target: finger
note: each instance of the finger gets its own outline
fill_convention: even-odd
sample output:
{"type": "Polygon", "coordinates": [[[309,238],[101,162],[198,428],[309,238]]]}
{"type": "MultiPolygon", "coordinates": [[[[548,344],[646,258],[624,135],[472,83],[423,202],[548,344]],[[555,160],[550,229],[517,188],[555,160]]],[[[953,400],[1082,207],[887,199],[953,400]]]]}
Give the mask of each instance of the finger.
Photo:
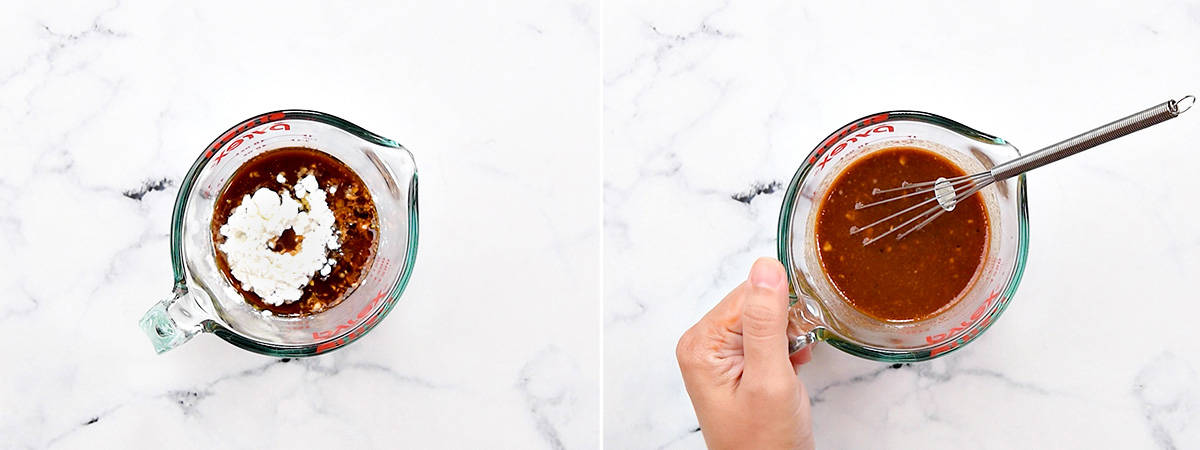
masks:
{"type": "Polygon", "coordinates": [[[737,349],[740,353],[740,319],[743,294],[748,283],[744,282],[732,291],[695,324],[682,335],[676,347],[676,355],[685,383],[689,385],[695,383],[710,384],[721,375],[723,371],[719,362],[719,353],[730,345],[728,341],[734,340],[738,342],[737,349]]]}
{"type": "Polygon", "coordinates": [[[714,329],[723,331],[740,332],[739,322],[742,310],[744,294],[748,289],[749,285],[748,281],[743,281],[728,294],[716,305],[707,313],[702,318],[697,325],[711,325],[714,329]]]}
{"type": "Polygon", "coordinates": [[[812,360],[811,346],[806,346],[806,347],[790,355],[789,358],[794,370],[797,374],[801,365],[807,363],[812,360]]]}
{"type": "Polygon", "coordinates": [[[743,380],[750,382],[766,380],[780,376],[794,376],[794,372],[788,356],[787,319],[788,300],[786,279],[784,269],[778,261],[768,258],[760,258],[752,268],[747,289],[744,297],[741,321],[745,359],[743,380]]]}

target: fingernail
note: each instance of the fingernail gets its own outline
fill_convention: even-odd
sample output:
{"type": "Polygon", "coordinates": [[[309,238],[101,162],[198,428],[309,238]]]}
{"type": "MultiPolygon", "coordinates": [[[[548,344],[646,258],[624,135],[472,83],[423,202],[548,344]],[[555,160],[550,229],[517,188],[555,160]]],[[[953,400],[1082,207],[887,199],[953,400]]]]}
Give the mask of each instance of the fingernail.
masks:
{"type": "Polygon", "coordinates": [[[784,271],[780,263],[773,259],[769,258],[761,258],[754,263],[749,278],[752,285],[759,287],[776,290],[782,289],[785,279],[784,271]]]}

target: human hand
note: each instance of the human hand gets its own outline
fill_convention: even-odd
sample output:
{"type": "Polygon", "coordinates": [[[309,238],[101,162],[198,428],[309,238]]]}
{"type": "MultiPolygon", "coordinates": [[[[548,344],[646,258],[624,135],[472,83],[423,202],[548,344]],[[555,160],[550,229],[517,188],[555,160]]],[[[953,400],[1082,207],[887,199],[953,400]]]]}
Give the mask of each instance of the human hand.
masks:
{"type": "Polygon", "coordinates": [[[680,338],[676,351],[684,382],[696,412],[705,441],[711,449],[745,448],[762,449],[810,449],[814,447],[808,394],[797,376],[798,367],[812,358],[809,347],[788,356],[788,290],[784,268],[777,260],[761,257],[753,266],[748,280],[737,287],[680,338]]]}

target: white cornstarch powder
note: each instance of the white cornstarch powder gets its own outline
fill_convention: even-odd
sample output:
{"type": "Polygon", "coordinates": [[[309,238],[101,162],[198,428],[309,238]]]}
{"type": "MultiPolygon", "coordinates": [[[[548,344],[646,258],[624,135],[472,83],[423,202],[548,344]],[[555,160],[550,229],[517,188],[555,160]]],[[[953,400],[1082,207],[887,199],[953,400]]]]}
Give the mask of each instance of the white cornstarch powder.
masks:
{"type": "Polygon", "coordinates": [[[267,304],[280,305],[297,301],[301,296],[304,288],[316,273],[329,274],[333,260],[327,253],[340,247],[334,230],[335,218],[326,201],[326,193],[318,187],[317,179],[311,173],[298,181],[294,188],[295,197],[285,190],[278,193],[262,187],[251,195],[245,195],[219,231],[226,240],[218,247],[226,256],[231,273],[241,284],[243,288],[259,295],[267,304]],[[271,250],[274,243],[289,227],[296,234],[299,243],[294,251],[281,253],[271,250]]]}

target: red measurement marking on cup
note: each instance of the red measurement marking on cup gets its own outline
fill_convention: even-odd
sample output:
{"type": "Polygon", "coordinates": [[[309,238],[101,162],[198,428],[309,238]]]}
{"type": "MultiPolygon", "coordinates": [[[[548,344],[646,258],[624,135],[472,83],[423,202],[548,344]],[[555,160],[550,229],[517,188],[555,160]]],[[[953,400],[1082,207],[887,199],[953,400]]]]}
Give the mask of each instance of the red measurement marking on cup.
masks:
{"type": "Polygon", "coordinates": [[[382,281],[384,275],[390,267],[391,262],[390,258],[379,258],[374,262],[370,275],[370,280],[377,283],[382,281]]]}
{"type": "Polygon", "coordinates": [[[313,332],[313,339],[324,339],[329,338],[343,331],[349,330],[362,320],[368,317],[370,313],[386,295],[386,291],[380,290],[374,298],[361,310],[357,316],[350,319],[331,330],[313,332]]]}
{"type": "Polygon", "coordinates": [[[285,123],[272,124],[268,129],[260,129],[247,131],[245,135],[243,135],[236,140],[232,142],[221,151],[217,156],[214,164],[218,163],[227,155],[239,147],[244,143],[255,138],[256,136],[265,134],[269,131],[281,131],[290,130],[290,125],[285,123]]]}
{"type": "Polygon", "coordinates": [[[251,130],[257,126],[283,119],[285,114],[281,112],[275,112],[253,118],[235,127],[223,135],[209,147],[205,153],[205,158],[211,158],[214,154],[218,154],[215,163],[219,163],[223,157],[246,141],[253,138],[257,135],[264,135],[267,131],[290,130],[290,125],[280,124],[273,125],[264,130],[251,130]],[[216,153],[221,150],[219,154],[216,153]]]}
{"type": "Polygon", "coordinates": [[[984,315],[993,301],[997,301],[1001,305],[1005,304],[1009,298],[999,296],[1003,288],[1001,287],[992,292],[983,304],[971,315],[970,319],[944,333],[925,337],[928,343],[937,343],[957,333],[967,330],[965,334],[949,342],[934,348],[930,352],[931,358],[954,349],[978,337],[990,322],[993,316],[991,315],[984,317],[984,315]]]}
{"type": "MultiPolygon", "coordinates": [[[[227,133],[205,152],[204,158],[211,158],[217,150],[227,143],[229,144],[217,156],[213,164],[218,164],[225,157],[246,142],[271,131],[288,131],[292,127],[288,123],[278,123],[259,129],[246,131],[245,128],[256,123],[260,124],[265,120],[277,120],[283,118],[283,113],[265,115],[250,121],[227,133]],[[230,143],[231,136],[240,138],[230,143]],[[239,130],[243,131],[247,134],[241,135],[239,130]]],[[[215,193],[217,184],[222,185],[229,178],[223,178],[212,182],[204,187],[202,192],[205,197],[212,197],[215,193]]]]}
{"type": "Polygon", "coordinates": [[[927,343],[932,344],[942,341],[966,329],[981,318],[985,313],[990,305],[999,298],[1002,288],[998,288],[992,292],[982,305],[981,305],[973,312],[968,321],[961,322],[959,325],[952,328],[947,332],[934,335],[926,336],[927,343]]]}
{"type": "Polygon", "coordinates": [[[337,325],[337,329],[321,332],[313,332],[312,336],[318,338],[334,336],[339,332],[346,330],[358,322],[359,326],[336,340],[317,344],[317,353],[343,346],[349,342],[366,334],[379,323],[379,314],[368,315],[383,299],[384,311],[397,301],[383,290],[380,291],[372,301],[359,312],[359,316],[353,319],[348,319],[345,325],[337,325]]]}
{"type": "Polygon", "coordinates": [[[812,154],[809,159],[809,164],[817,164],[816,170],[820,170],[851,143],[857,142],[859,138],[866,138],[874,133],[895,132],[894,128],[890,125],[884,125],[864,130],[858,133],[850,134],[857,130],[866,128],[884,121],[889,117],[888,113],[882,113],[848,125],[832,135],[821,144],[812,154]],[[818,164],[818,157],[824,154],[818,164]],[[844,142],[839,142],[845,138],[844,142]]]}
{"type": "Polygon", "coordinates": [[[380,290],[377,294],[359,313],[355,318],[351,318],[344,324],[338,325],[335,329],[322,332],[314,332],[312,336],[316,339],[329,338],[343,331],[350,330],[348,333],[337,339],[318,344],[315,351],[318,353],[335,348],[350,342],[362,336],[379,323],[380,314],[371,314],[382,300],[384,306],[381,310],[388,309],[397,299],[387,295],[387,290],[380,290]]]}

